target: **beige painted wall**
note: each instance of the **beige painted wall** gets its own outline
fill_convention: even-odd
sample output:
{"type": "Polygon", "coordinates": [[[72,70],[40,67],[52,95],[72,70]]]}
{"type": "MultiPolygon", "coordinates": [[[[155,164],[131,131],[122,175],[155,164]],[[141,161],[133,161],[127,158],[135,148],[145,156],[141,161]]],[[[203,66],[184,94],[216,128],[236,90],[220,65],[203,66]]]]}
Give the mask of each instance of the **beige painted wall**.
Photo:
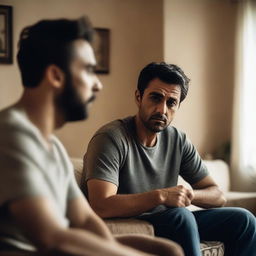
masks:
{"type": "Polygon", "coordinates": [[[236,5],[227,0],[164,0],[164,52],[165,60],[171,63],[175,63],[181,66],[191,79],[190,91],[187,99],[183,102],[177,115],[174,124],[187,133],[202,155],[212,152],[231,137],[231,120],[233,91],[234,59],[234,45],[235,29],[236,5]]]}
{"type": "MultiPolygon", "coordinates": [[[[150,61],[160,61],[164,58],[167,62],[179,64],[186,72],[191,79],[191,87],[188,97],[181,107],[176,117],[174,124],[186,132],[198,149],[201,154],[211,153],[224,142],[230,138],[233,86],[234,38],[236,5],[227,0],[164,0],[164,12],[162,0],[0,0],[0,4],[8,4],[14,6],[14,35],[15,55],[19,31],[25,26],[43,18],[49,18],[66,17],[75,18],[87,13],[95,26],[111,28],[111,49],[110,74],[99,76],[105,86],[91,110],[90,118],[85,122],[69,124],[56,133],[72,156],[82,156],[89,140],[96,129],[110,120],[132,114],[136,111],[133,95],[139,70],[150,61]]],[[[0,109],[17,100],[22,91],[16,62],[12,65],[0,65],[0,109]]]]}
{"type": "MultiPolygon", "coordinates": [[[[64,144],[71,156],[82,156],[86,148],[88,142],[95,130],[103,124],[113,119],[123,117],[135,113],[136,109],[133,98],[137,78],[139,70],[149,62],[156,60],[159,61],[163,59],[163,0],[0,0],[0,4],[5,4],[12,5],[14,9],[14,34],[15,56],[16,54],[16,46],[20,30],[25,26],[44,18],[53,18],[64,17],[75,18],[85,14],[89,16],[93,24],[98,27],[110,28],[111,36],[110,74],[99,76],[105,86],[91,110],[91,117],[85,122],[69,124],[56,133],[64,144]]],[[[22,91],[16,60],[13,65],[0,65],[0,109],[12,103],[20,97],[22,91]]]]}

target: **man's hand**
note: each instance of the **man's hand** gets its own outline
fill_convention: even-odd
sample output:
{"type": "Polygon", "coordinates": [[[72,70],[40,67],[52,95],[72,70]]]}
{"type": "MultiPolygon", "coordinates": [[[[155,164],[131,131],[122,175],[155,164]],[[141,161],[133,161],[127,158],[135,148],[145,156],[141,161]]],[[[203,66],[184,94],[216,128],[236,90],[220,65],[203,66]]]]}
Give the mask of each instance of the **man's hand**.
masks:
{"type": "Polygon", "coordinates": [[[178,186],[166,188],[159,190],[162,203],[163,204],[170,207],[185,207],[189,206],[194,198],[194,194],[193,190],[187,188],[182,185],[178,185],[178,186]]]}

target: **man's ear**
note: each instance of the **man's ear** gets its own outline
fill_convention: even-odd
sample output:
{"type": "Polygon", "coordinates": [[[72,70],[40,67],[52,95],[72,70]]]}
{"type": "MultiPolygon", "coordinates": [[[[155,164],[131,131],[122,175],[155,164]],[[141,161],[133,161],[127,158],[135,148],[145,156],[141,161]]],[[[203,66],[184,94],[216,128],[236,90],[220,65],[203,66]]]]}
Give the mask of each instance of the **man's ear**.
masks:
{"type": "Polygon", "coordinates": [[[137,91],[136,89],[135,94],[135,101],[138,107],[139,107],[141,102],[142,98],[138,89],[137,91]]]}
{"type": "Polygon", "coordinates": [[[45,76],[49,83],[55,88],[62,88],[63,85],[65,81],[65,73],[56,65],[52,64],[47,67],[45,72],[45,76]]]}

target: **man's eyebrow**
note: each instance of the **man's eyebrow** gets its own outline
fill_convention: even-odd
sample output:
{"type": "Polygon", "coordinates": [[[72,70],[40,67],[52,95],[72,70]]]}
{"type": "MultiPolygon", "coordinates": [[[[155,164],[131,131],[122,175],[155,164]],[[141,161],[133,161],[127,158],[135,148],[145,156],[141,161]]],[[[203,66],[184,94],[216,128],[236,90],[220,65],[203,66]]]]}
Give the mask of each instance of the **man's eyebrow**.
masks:
{"type": "Polygon", "coordinates": [[[163,94],[158,92],[150,92],[149,95],[162,96],[163,96],[163,94]]]}
{"type": "Polygon", "coordinates": [[[93,63],[86,63],[85,61],[84,66],[91,67],[96,67],[96,62],[95,64],[93,63]]]}
{"type": "Polygon", "coordinates": [[[84,63],[84,67],[87,69],[91,69],[95,70],[96,68],[96,64],[94,64],[84,63]]]}
{"type": "MultiPolygon", "coordinates": [[[[150,92],[149,95],[152,96],[164,97],[164,94],[163,94],[159,92],[150,92]]],[[[177,101],[178,99],[178,95],[176,98],[176,95],[172,95],[174,96],[171,96],[167,99],[169,100],[173,100],[177,101]]]]}

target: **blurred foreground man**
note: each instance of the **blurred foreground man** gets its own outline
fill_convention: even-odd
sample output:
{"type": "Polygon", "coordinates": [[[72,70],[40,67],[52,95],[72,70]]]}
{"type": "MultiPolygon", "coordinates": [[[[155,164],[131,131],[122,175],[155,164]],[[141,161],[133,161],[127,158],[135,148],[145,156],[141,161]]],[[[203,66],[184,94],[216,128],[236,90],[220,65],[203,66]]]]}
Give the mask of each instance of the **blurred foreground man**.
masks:
{"type": "Polygon", "coordinates": [[[63,126],[65,122],[83,120],[87,117],[88,106],[102,86],[94,72],[95,64],[95,57],[90,44],[92,37],[92,29],[87,20],[83,18],[78,20],[44,20],[23,29],[20,36],[19,47],[17,58],[21,74],[24,91],[20,100],[15,104],[5,109],[0,112],[0,251],[24,253],[24,256],[36,251],[42,255],[84,255],[88,256],[101,255],[109,256],[170,255],[179,256],[183,254],[179,246],[163,239],[159,240],[144,236],[119,237],[119,240],[125,245],[121,245],[111,234],[104,223],[92,210],[76,184],[71,163],[64,148],[58,139],[52,134],[54,130],[63,126]],[[133,245],[136,249],[126,246],[133,245]]]}
{"type": "Polygon", "coordinates": [[[225,199],[222,193],[209,174],[206,167],[200,157],[195,148],[183,132],[170,125],[181,103],[186,97],[188,90],[189,79],[178,66],[165,63],[151,63],[142,70],[139,77],[135,98],[138,107],[138,111],[136,115],[112,122],[102,127],[93,137],[89,144],[84,163],[84,181],[87,185],[89,201],[94,210],[103,218],[120,217],[136,217],[148,221],[154,226],[155,234],[178,242],[183,248],[186,256],[200,256],[200,240],[213,241],[222,241],[225,245],[225,255],[236,256],[251,256],[256,255],[256,227],[255,218],[250,212],[240,208],[216,208],[224,205],[225,199]],[[177,184],[179,174],[191,185],[192,190],[177,184]],[[192,204],[204,208],[212,209],[191,212],[186,207],[192,204]]]}

